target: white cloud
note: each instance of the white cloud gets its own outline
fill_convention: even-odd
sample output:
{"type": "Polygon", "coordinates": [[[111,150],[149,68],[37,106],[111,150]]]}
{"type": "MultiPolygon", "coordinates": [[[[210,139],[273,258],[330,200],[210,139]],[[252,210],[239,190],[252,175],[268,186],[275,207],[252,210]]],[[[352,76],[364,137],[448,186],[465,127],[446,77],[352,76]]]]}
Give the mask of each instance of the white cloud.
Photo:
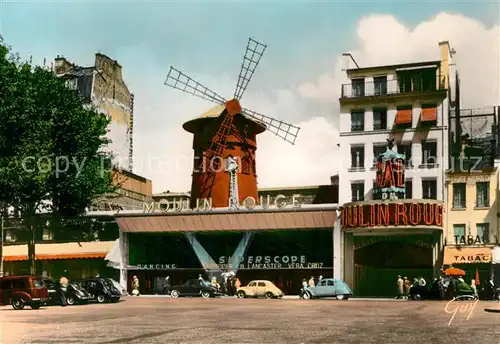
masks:
{"type": "MultiPolygon", "coordinates": [[[[288,121],[299,118],[301,128],[295,147],[268,132],[258,136],[257,165],[259,186],[266,187],[326,184],[340,166],[337,156],[338,131],[335,127],[341,84],[347,82],[341,70],[341,57],[334,57],[331,70],[304,83],[295,90],[258,90],[253,92],[249,89],[243,98],[242,106],[288,121]]],[[[360,65],[364,66],[439,59],[438,41],[448,40],[457,52],[455,56],[458,69],[461,73],[463,106],[472,107],[490,106],[499,103],[499,27],[487,28],[479,22],[463,16],[443,13],[410,29],[390,15],[375,15],[362,18],[358,23],[356,48],[350,51],[360,65]]],[[[133,90],[137,88],[135,129],[135,172],[152,179],[155,190],[189,191],[191,182],[192,136],[182,129],[182,123],[197,116],[212,106],[208,102],[166,87],[161,87],[157,74],[145,71],[140,80],[127,80],[133,90]],[[155,157],[157,162],[151,163],[151,157],[155,157]]],[[[235,81],[226,76],[216,78],[199,75],[190,75],[227,98],[232,94],[235,81]]]]}

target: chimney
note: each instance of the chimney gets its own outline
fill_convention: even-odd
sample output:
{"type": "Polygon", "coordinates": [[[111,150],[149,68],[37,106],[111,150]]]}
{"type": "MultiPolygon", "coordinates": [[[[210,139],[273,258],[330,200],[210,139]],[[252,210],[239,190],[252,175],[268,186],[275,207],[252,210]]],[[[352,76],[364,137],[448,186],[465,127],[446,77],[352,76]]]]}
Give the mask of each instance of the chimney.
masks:
{"type": "Polygon", "coordinates": [[[440,54],[440,59],[441,63],[440,68],[440,81],[445,83],[443,88],[448,89],[450,85],[449,81],[450,75],[450,66],[452,63],[452,50],[448,41],[439,42],[440,54]]]}
{"type": "Polygon", "coordinates": [[[122,67],[117,61],[112,59],[105,55],[100,53],[96,53],[95,56],[95,67],[98,71],[102,71],[104,73],[102,74],[112,75],[117,78],[121,79],[122,73],[122,67]]]}
{"type": "Polygon", "coordinates": [[[64,74],[66,73],[70,70],[71,70],[73,66],[65,57],[58,55],[57,56],[54,60],[54,70],[57,76],[58,75],[64,74]]]}

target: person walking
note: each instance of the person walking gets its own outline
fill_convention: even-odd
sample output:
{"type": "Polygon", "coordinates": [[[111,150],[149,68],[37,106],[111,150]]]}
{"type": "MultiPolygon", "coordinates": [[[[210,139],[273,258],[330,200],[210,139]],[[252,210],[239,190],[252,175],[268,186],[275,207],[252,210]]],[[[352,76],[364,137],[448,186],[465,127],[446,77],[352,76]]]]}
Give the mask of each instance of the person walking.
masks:
{"type": "Polygon", "coordinates": [[[66,307],[67,305],[67,290],[69,283],[68,279],[64,276],[62,276],[59,281],[60,287],[60,293],[61,305],[62,307],[66,307]]]}
{"type": "Polygon", "coordinates": [[[134,274],[132,282],[132,295],[137,296],[141,295],[140,294],[139,289],[139,279],[134,274]]]}
{"type": "Polygon", "coordinates": [[[239,278],[236,278],[235,282],[235,286],[236,290],[240,288],[241,286],[241,280],[240,282],[239,278]]]}
{"type": "Polygon", "coordinates": [[[398,275],[397,284],[397,297],[395,298],[399,299],[403,298],[404,292],[403,293],[404,282],[400,275],[398,275]]]}
{"type": "Polygon", "coordinates": [[[315,283],[314,278],[315,277],[311,276],[308,282],[308,286],[312,288],[316,287],[315,286],[315,283]]]}
{"type": "Polygon", "coordinates": [[[410,295],[410,288],[411,284],[409,279],[406,277],[404,277],[404,286],[405,298],[408,299],[409,299],[410,295]]]}
{"type": "Polygon", "coordinates": [[[475,299],[478,299],[478,296],[477,287],[474,279],[472,279],[471,282],[471,288],[472,288],[475,299]]]}

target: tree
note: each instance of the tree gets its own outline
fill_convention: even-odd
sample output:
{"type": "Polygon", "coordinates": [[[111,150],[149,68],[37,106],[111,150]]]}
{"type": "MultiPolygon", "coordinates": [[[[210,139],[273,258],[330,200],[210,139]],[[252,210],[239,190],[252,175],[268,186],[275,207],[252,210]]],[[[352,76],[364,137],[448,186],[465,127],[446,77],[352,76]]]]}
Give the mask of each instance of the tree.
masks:
{"type": "Polygon", "coordinates": [[[31,273],[35,275],[35,231],[37,224],[37,213],[43,209],[52,213],[54,219],[74,218],[82,214],[96,197],[114,191],[111,155],[101,150],[110,142],[106,137],[109,118],[90,107],[85,107],[77,91],[67,88],[63,80],[55,76],[53,72],[43,67],[33,65],[31,61],[21,61],[19,57],[14,56],[0,38],[0,201],[19,210],[24,227],[31,232],[29,244],[29,256],[31,263],[31,273]]]}

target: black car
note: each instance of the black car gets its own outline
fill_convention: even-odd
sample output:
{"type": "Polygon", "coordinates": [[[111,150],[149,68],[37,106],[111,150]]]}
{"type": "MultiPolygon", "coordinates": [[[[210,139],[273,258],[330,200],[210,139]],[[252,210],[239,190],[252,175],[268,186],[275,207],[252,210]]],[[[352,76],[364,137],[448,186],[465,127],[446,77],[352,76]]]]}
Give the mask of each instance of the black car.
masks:
{"type": "Polygon", "coordinates": [[[457,298],[466,299],[470,299],[474,297],[474,293],[470,286],[469,286],[455,278],[445,277],[443,280],[443,290],[440,292],[438,280],[435,280],[429,284],[425,286],[420,286],[416,282],[410,289],[410,298],[414,300],[439,300],[457,298]]]}
{"type": "MultiPolygon", "coordinates": [[[[70,282],[67,288],[66,300],[68,305],[82,304],[88,302],[90,296],[88,292],[77,282],[70,282]]],[[[59,281],[49,278],[43,278],[43,284],[47,287],[49,295],[48,305],[60,305],[61,303],[60,286],[59,281]]]]}
{"type": "Polygon", "coordinates": [[[96,277],[94,278],[89,278],[79,281],[79,283],[90,295],[90,300],[94,300],[99,303],[114,302],[118,302],[123,295],[122,291],[118,289],[118,288],[112,279],[107,278],[103,277],[96,277]]]}
{"type": "Polygon", "coordinates": [[[214,297],[220,295],[217,289],[208,282],[203,280],[196,279],[187,280],[183,285],[174,285],[169,288],[169,292],[172,298],[176,298],[180,296],[189,296],[193,297],[200,296],[204,298],[214,297]]]}

